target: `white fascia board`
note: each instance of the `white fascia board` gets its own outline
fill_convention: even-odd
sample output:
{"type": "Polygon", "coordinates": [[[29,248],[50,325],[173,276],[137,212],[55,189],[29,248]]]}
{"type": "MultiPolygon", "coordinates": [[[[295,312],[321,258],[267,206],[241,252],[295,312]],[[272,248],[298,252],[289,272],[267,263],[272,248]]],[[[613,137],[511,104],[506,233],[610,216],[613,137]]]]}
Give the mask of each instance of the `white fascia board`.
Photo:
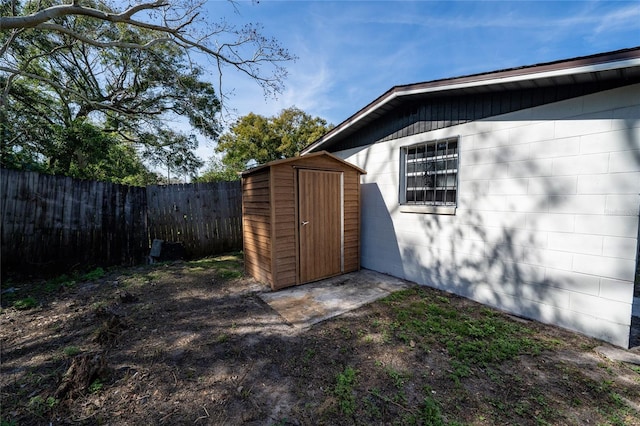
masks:
{"type": "Polygon", "coordinates": [[[398,97],[421,94],[441,92],[452,90],[516,82],[526,81],[571,75],[576,75],[602,71],[607,71],[625,68],[630,68],[636,66],[640,66],[640,57],[626,60],[562,69],[540,72],[534,72],[500,78],[496,78],[485,80],[481,79],[463,83],[456,83],[448,85],[416,89],[401,90],[393,92],[363,112],[348,125],[341,128],[331,135],[329,139],[319,141],[302,151],[302,155],[307,153],[326,142],[386,103],[398,97]]]}
{"type": "MultiPolygon", "coordinates": [[[[606,63],[542,72],[525,74],[486,80],[482,80],[423,89],[406,90],[397,92],[399,96],[405,96],[415,94],[444,91],[474,87],[525,81],[565,76],[570,75],[576,75],[602,71],[607,71],[625,68],[630,68],[636,66],[640,66],[640,58],[636,58],[627,60],[610,63],[606,63]]],[[[389,101],[385,99],[383,103],[389,101]]]]}

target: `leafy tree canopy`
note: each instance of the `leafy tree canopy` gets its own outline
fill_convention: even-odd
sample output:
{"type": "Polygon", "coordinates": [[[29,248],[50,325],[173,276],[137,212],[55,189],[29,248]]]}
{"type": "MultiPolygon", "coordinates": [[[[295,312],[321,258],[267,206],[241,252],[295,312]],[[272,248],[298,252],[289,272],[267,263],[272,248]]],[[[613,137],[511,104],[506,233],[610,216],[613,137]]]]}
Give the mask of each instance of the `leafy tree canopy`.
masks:
{"type": "Polygon", "coordinates": [[[215,150],[222,154],[222,165],[235,172],[241,171],[252,165],[265,163],[274,160],[296,156],[302,148],[313,142],[333,127],[322,118],[314,117],[295,107],[291,107],[281,111],[279,115],[272,117],[266,117],[252,113],[242,117],[233,124],[228,131],[221,136],[215,150]]]}
{"type": "Polygon", "coordinates": [[[192,152],[197,146],[194,131],[214,141],[221,131],[218,116],[222,106],[213,84],[204,79],[205,72],[191,61],[190,52],[198,51],[213,59],[221,76],[222,69],[229,66],[250,76],[268,92],[279,92],[286,71],[278,64],[293,58],[274,41],[261,36],[257,28],[249,26],[238,29],[220,21],[216,24],[208,24],[202,13],[204,2],[182,1],[142,1],[124,10],[121,4],[100,0],[75,1],[71,3],[49,0],[19,2],[13,1],[0,3],[0,164],[4,167],[30,167],[61,174],[75,175],[92,174],[87,170],[107,160],[110,149],[125,149],[153,165],[163,162],[162,168],[181,175],[193,173],[201,164],[192,152]],[[182,116],[191,126],[189,133],[177,132],[175,124],[182,116]],[[271,65],[273,73],[264,72],[266,65],[271,65]]]}
{"type": "MultiPolygon", "coordinates": [[[[53,37],[63,37],[76,43],[101,48],[118,48],[133,51],[151,50],[158,45],[169,46],[184,53],[197,52],[212,60],[220,82],[223,70],[231,69],[246,75],[258,83],[265,91],[266,95],[282,92],[286,70],[282,64],[295,58],[274,39],[264,36],[260,25],[252,24],[237,26],[230,24],[222,17],[217,18],[209,15],[206,10],[207,0],[140,0],[126,3],[107,0],[25,0],[5,0],[0,3],[0,58],[17,43],[37,33],[45,33],[53,37]],[[148,35],[144,38],[135,37],[142,32],[148,35]],[[94,31],[86,32],[86,26],[92,27],[94,31]]],[[[0,69],[12,75],[25,75],[24,69],[4,64],[0,69]]]]}
{"type": "Polygon", "coordinates": [[[216,157],[210,158],[210,160],[204,173],[193,180],[196,182],[224,182],[238,180],[240,176],[238,172],[224,165],[220,159],[216,157]]]}

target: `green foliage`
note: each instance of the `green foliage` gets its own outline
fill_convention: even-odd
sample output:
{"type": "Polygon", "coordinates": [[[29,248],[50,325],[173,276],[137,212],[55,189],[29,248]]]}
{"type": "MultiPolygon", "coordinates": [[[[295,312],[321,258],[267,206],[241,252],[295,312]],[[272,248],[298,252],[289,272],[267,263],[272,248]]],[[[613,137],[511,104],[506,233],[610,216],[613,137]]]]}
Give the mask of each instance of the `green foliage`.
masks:
{"type": "Polygon", "coordinates": [[[333,127],[322,118],[314,117],[295,107],[285,109],[277,116],[267,118],[257,114],[251,113],[241,118],[232,125],[229,131],[222,135],[216,147],[216,152],[223,153],[222,164],[227,169],[236,172],[241,171],[252,165],[266,163],[273,160],[293,157],[297,155],[301,149],[317,139],[333,127]]]}
{"type": "Polygon", "coordinates": [[[38,416],[44,416],[45,413],[58,405],[60,401],[53,397],[49,397],[45,400],[42,396],[38,395],[29,399],[29,401],[27,404],[27,409],[34,414],[38,416]]]}
{"type": "Polygon", "coordinates": [[[243,273],[240,271],[231,269],[221,268],[218,271],[218,276],[224,279],[236,279],[242,277],[243,273]]]}
{"type": "Polygon", "coordinates": [[[72,357],[79,354],[82,351],[76,346],[68,346],[63,349],[63,351],[64,355],[68,357],[72,357]]]}
{"type": "MultiPolygon", "coordinates": [[[[218,137],[220,126],[216,116],[220,110],[220,104],[212,84],[203,80],[203,70],[191,64],[184,50],[171,43],[153,43],[145,49],[132,49],[115,46],[99,47],[80,42],[71,35],[47,31],[25,30],[9,44],[4,58],[17,72],[10,76],[0,74],[0,85],[8,88],[0,113],[0,165],[7,168],[32,170],[87,179],[105,180],[131,185],[144,185],[158,182],[157,176],[148,170],[142,160],[154,165],[160,162],[164,169],[180,175],[194,173],[202,164],[193,152],[197,144],[194,134],[183,135],[171,130],[166,124],[182,116],[189,121],[192,131],[212,139],[218,137]]],[[[157,34],[147,29],[123,25],[104,26],[99,20],[68,16],[59,23],[90,39],[98,39],[102,42],[147,44],[155,40],[157,34]]],[[[109,11],[108,3],[88,1],[82,5],[109,11]]],[[[17,4],[17,14],[25,13],[33,2],[26,2],[23,9],[17,4]]]]}
{"type": "Polygon", "coordinates": [[[420,420],[420,424],[430,425],[435,426],[441,426],[445,425],[440,406],[436,400],[432,397],[431,393],[431,389],[429,387],[425,387],[425,391],[426,395],[420,408],[420,412],[419,416],[420,420]]]}
{"type": "Polygon", "coordinates": [[[244,273],[244,268],[241,253],[213,257],[201,259],[189,262],[191,272],[192,271],[198,271],[209,272],[213,270],[215,271],[217,276],[223,279],[234,279],[242,277],[244,273]]]}
{"type": "Polygon", "coordinates": [[[159,129],[155,135],[149,134],[144,137],[145,142],[143,153],[143,157],[152,165],[164,168],[168,172],[167,183],[169,183],[171,172],[175,176],[180,176],[195,175],[197,171],[204,163],[193,153],[198,146],[198,142],[194,135],[187,135],[164,129],[159,129]]]}
{"type": "Polygon", "coordinates": [[[452,357],[453,377],[458,378],[470,376],[474,367],[484,367],[511,359],[523,354],[537,354],[543,345],[531,337],[531,331],[525,327],[507,319],[489,309],[484,309],[474,317],[456,309],[447,302],[437,299],[431,303],[419,288],[393,293],[386,301],[394,306],[395,320],[392,326],[398,338],[408,344],[412,341],[427,345],[435,342],[444,345],[452,357]],[[416,301],[415,294],[420,296],[416,301]]]}
{"type": "Polygon", "coordinates": [[[346,415],[351,415],[355,412],[356,406],[355,396],[353,390],[356,380],[357,371],[348,365],[343,371],[336,376],[336,384],[334,388],[334,394],[338,400],[339,407],[342,413],[346,415]]]}
{"type": "Polygon", "coordinates": [[[92,393],[96,393],[100,392],[103,388],[104,384],[103,383],[100,379],[95,379],[89,386],[89,392],[92,393]]]}
{"type": "Polygon", "coordinates": [[[54,293],[64,288],[69,288],[75,286],[78,281],[89,281],[101,278],[105,275],[104,268],[98,267],[84,274],[75,271],[72,275],[64,274],[50,279],[44,284],[43,289],[45,293],[54,293]]]}
{"type": "Polygon", "coordinates": [[[78,119],[65,123],[30,129],[31,131],[43,133],[43,140],[31,135],[22,145],[16,145],[2,152],[2,165],[8,168],[69,176],[74,178],[98,180],[122,184],[142,186],[158,182],[157,176],[145,167],[137,151],[131,144],[124,142],[115,134],[106,133],[98,126],[85,119],[78,119]]]}
{"type": "Polygon", "coordinates": [[[75,286],[76,282],[76,279],[66,274],[63,274],[59,276],[51,279],[47,281],[44,285],[43,289],[45,293],[54,293],[58,291],[63,288],[67,288],[75,286]]]}
{"type": "Polygon", "coordinates": [[[238,180],[240,179],[240,175],[237,171],[230,167],[225,166],[220,159],[214,157],[210,159],[206,169],[202,175],[193,180],[196,182],[226,182],[238,180]]]}
{"type": "Polygon", "coordinates": [[[410,376],[403,372],[398,371],[391,368],[386,368],[385,370],[387,374],[392,380],[394,384],[394,386],[398,389],[402,389],[402,388],[407,380],[410,376]]]}
{"type": "Polygon", "coordinates": [[[39,305],[36,299],[30,296],[25,298],[17,300],[13,303],[13,307],[18,310],[26,310],[31,309],[39,305]]]}
{"type": "Polygon", "coordinates": [[[89,272],[88,272],[82,276],[82,279],[87,281],[94,280],[102,278],[105,274],[104,268],[98,267],[97,268],[89,272]]]}
{"type": "Polygon", "coordinates": [[[17,421],[13,419],[9,420],[1,418],[0,419],[0,426],[16,426],[18,425],[17,421]]]}

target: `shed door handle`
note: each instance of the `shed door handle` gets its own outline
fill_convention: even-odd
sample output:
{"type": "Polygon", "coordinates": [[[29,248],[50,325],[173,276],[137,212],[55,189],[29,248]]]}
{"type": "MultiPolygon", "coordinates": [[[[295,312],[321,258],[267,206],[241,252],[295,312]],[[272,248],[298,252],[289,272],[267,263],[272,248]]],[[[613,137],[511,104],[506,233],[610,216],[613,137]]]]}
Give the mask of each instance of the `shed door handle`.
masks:
{"type": "Polygon", "coordinates": [[[307,225],[309,222],[310,221],[304,221],[300,224],[303,226],[307,225]]]}

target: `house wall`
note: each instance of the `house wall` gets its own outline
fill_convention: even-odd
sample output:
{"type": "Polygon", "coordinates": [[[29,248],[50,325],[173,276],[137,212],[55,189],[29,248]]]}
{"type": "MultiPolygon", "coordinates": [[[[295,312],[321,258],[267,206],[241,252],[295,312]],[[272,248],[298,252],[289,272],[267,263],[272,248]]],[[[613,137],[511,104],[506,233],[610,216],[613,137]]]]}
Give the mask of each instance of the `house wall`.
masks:
{"type": "Polygon", "coordinates": [[[455,293],[516,314],[565,327],[626,347],[628,343],[633,299],[633,286],[638,248],[638,215],[640,200],[640,84],[619,88],[362,147],[339,151],[337,155],[367,171],[362,181],[362,266],[455,293]],[[398,206],[400,147],[415,143],[459,135],[458,207],[454,215],[401,213],[398,206]]]}

